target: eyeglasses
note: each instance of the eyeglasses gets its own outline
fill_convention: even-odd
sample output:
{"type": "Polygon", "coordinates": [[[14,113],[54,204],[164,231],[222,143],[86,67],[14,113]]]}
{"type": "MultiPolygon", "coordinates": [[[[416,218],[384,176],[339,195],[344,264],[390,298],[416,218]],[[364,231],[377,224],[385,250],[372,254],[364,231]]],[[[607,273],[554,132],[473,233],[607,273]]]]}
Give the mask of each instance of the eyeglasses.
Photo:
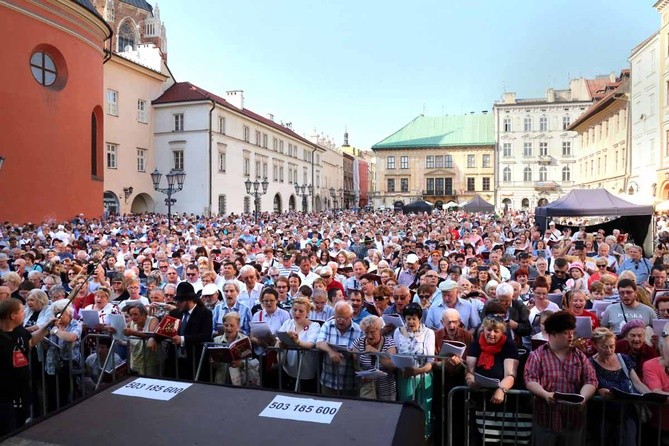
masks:
{"type": "Polygon", "coordinates": [[[555,270],[555,274],[558,275],[566,275],[567,273],[567,271],[555,270]]]}
{"type": "Polygon", "coordinates": [[[607,265],[605,264],[601,265],[597,265],[598,268],[606,268],[607,265]]]}
{"type": "Polygon", "coordinates": [[[386,299],[386,297],[384,296],[375,296],[372,298],[376,301],[382,301],[386,299]]]}
{"type": "Polygon", "coordinates": [[[328,279],[332,276],[330,275],[322,275],[321,277],[324,279],[328,279]]]}
{"type": "Polygon", "coordinates": [[[192,276],[196,276],[198,274],[196,273],[187,273],[186,275],[190,277],[192,276]]]}
{"type": "Polygon", "coordinates": [[[505,321],[504,317],[498,315],[490,314],[488,315],[486,315],[485,320],[492,320],[498,322],[503,322],[505,321]]]}
{"type": "Polygon", "coordinates": [[[429,299],[431,296],[428,294],[424,294],[426,295],[419,295],[419,298],[422,299],[429,299]]]}
{"type": "Polygon", "coordinates": [[[175,297],[176,294],[172,293],[165,293],[165,297],[175,297]]]}
{"type": "Polygon", "coordinates": [[[289,287],[285,285],[276,285],[275,288],[280,289],[286,289],[289,287]]]}

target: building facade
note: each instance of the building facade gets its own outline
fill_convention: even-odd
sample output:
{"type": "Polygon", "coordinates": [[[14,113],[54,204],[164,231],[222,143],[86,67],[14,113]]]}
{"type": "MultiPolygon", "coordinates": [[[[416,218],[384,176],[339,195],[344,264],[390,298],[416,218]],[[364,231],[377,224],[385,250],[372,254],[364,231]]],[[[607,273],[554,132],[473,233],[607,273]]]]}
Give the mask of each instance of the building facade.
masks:
{"type": "MultiPolygon", "coordinates": [[[[264,117],[245,108],[243,90],[226,91],[225,99],[187,82],[180,82],[174,84],[153,102],[156,117],[155,126],[156,163],[158,170],[164,174],[172,170],[183,170],[186,174],[183,190],[175,195],[176,201],[172,211],[202,214],[252,213],[254,209],[254,199],[246,194],[245,181],[268,182],[267,192],[260,197],[260,211],[309,211],[322,205],[321,184],[323,170],[322,159],[324,148],[299,135],[288,126],[275,122],[272,117],[264,117]],[[296,193],[295,185],[307,185],[305,197],[296,193]]],[[[166,206],[157,198],[156,211],[166,212],[166,206]]]]}
{"type": "Polygon", "coordinates": [[[579,117],[590,105],[597,90],[609,79],[604,77],[592,80],[580,78],[571,80],[569,88],[563,90],[547,89],[545,98],[518,99],[515,92],[504,93],[502,100],[495,103],[493,107],[497,148],[496,153],[496,194],[495,203],[499,209],[533,209],[537,205],[552,201],[570,190],[575,184],[575,163],[579,148],[576,132],[568,130],[569,125],[579,117]]]}
{"type": "Polygon", "coordinates": [[[631,51],[629,60],[631,68],[630,101],[630,120],[632,141],[630,146],[631,156],[630,176],[627,192],[631,191],[634,201],[652,204],[657,194],[657,166],[661,165],[660,148],[661,137],[660,130],[660,109],[659,105],[660,91],[660,64],[659,60],[660,42],[659,33],[655,33],[631,51]]]}
{"type": "Polygon", "coordinates": [[[577,132],[580,146],[576,166],[577,173],[576,184],[578,188],[604,188],[613,194],[622,195],[628,191],[631,160],[629,129],[629,104],[630,70],[623,70],[620,76],[607,84],[604,90],[604,96],[594,102],[576,121],[572,123],[569,129],[577,132]]]}
{"type": "Polygon", "coordinates": [[[421,115],[393,134],[371,147],[377,157],[376,170],[376,188],[380,197],[374,203],[379,206],[390,207],[399,202],[406,204],[421,198],[438,206],[454,201],[461,203],[467,202],[477,194],[491,202],[494,197],[494,152],[495,140],[493,116],[487,113],[452,116],[428,117],[421,115]]]}
{"type": "Polygon", "coordinates": [[[0,0],[0,34],[9,45],[2,55],[3,67],[0,88],[0,121],[0,155],[6,158],[0,174],[0,193],[2,200],[0,219],[18,222],[69,219],[82,212],[88,217],[98,217],[103,213],[102,200],[104,175],[103,164],[103,64],[108,53],[112,31],[88,0],[40,0],[32,1],[0,0]]]}
{"type": "Polygon", "coordinates": [[[315,134],[309,139],[314,143],[323,148],[323,152],[321,156],[322,172],[321,188],[319,194],[322,200],[321,209],[337,209],[341,207],[342,203],[341,198],[343,190],[343,156],[341,151],[337,146],[333,139],[321,134],[315,134]]]}

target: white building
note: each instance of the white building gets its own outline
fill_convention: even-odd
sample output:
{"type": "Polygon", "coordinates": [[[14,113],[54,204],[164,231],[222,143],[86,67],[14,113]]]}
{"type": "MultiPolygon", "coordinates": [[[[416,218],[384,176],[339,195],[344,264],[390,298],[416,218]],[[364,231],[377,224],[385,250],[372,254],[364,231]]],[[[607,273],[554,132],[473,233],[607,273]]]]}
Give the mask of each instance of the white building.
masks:
{"type": "Polygon", "coordinates": [[[337,146],[334,140],[330,137],[315,132],[314,136],[310,137],[311,141],[324,148],[325,150],[321,157],[323,170],[320,195],[323,200],[323,209],[337,208],[341,206],[341,191],[343,188],[343,155],[341,151],[337,146]]]}
{"type": "Polygon", "coordinates": [[[656,169],[661,165],[660,148],[661,140],[659,111],[660,89],[660,40],[659,33],[655,33],[632,50],[629,60],[631,68],[630,105],[631,109],[630,118],[632,140],[631,147],[631,174],[627,193],[632,193],[635,202],[652,203],[656,194],[656,169]]]}
{"type": "MultiPolygon", "coordinates": [[[[165,174],[171,170],[183,170],[186,174],[183,190],[174,195],[176,201],[172,211],[203,214],[251,213],[254,209],[253,197],[246,195],[245,180],[268,182],[267,193],[260,198],[260,211],[303,210],[303,197],[296,194],[295,185],[315,186],[316,195],[310,193],[304,203],[308,211],[322,209],[323,199],[321,185],[323,169],[322,158],[325,149],[294,132],[289,124],[283,125],[274,121],[273,116],[264,117],[245,108],[243,90],[227,91],[225,99],[187,82],[180,82],[174,84],[153,102],[156,118],[155,132],[156,164],[159,171],[165,174]]],[[[156,211],[167,212],[162,199],[156,198],[156,211]]],[[[162,186],[166,186],[164,178],[162,186]]]]}
{"type": "Polygon", "coordinates": [[[568,192],[574,186],[575,176],[575,165],[578,149],[578,141],[576,132],[566,130],[590,105],[600,87],[610,80],[607,76],[591,80],[580,78],[571,80],[569,88],[564,90],[547,89],[545,98],[517,99],[514,92],[504,93],[502,100],[494,104],[495,136],[496,142],[495,203],[499,209],[532,209],[539,204],[552,201],[568,192]]]}

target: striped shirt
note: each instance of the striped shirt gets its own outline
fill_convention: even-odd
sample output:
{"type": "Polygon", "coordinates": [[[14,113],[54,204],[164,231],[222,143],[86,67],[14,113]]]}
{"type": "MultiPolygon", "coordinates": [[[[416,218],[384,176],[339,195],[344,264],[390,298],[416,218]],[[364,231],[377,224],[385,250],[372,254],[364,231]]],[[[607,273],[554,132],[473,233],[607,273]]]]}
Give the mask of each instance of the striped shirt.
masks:
{"type": "Polygon", "coordinates": [[[277,267],[279,271],[279,275],[288,278],[292,272],[296,274],[300,271],[298,266],[294,265],[289,266],[291,267],[286,267],[282,264],[283,265],[277,266],[277,267]]]}
{"type": "MultiPolygon", "coordinates": [[[[320,379],[321,384],[332,389],[351,391],[354,389],[354,373],[353,362],[350,356],[345,356],[344,360],[337,365],[332,362],[328,355],[323,355],[323,366],[320,379]]],[[[351,349],[355,340],[362,335],[361,330],[357,323],[352,322],[350,327],[342,334],[336,326],[336,319],[331,319],[322,325],[318,334],[317,342],[325,342],[351,349]]]]}

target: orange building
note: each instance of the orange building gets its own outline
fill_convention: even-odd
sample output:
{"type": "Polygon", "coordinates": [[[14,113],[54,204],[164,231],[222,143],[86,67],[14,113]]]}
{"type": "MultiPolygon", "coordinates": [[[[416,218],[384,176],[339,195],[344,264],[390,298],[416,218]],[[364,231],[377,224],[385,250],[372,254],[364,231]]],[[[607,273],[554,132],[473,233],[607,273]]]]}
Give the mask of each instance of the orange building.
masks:
{"type": "Polygon", "coordinates": [[[68,219],[82,212],[88,217],[100,216],[103,210],[103,66],[113,32],[88,0],[0,0],[0,37],[5,44],[0,56],[3,68],[0,72],[0,155],[6,158],[0,174],[0,220],[39,222],[46,218],[68,219]]]}

